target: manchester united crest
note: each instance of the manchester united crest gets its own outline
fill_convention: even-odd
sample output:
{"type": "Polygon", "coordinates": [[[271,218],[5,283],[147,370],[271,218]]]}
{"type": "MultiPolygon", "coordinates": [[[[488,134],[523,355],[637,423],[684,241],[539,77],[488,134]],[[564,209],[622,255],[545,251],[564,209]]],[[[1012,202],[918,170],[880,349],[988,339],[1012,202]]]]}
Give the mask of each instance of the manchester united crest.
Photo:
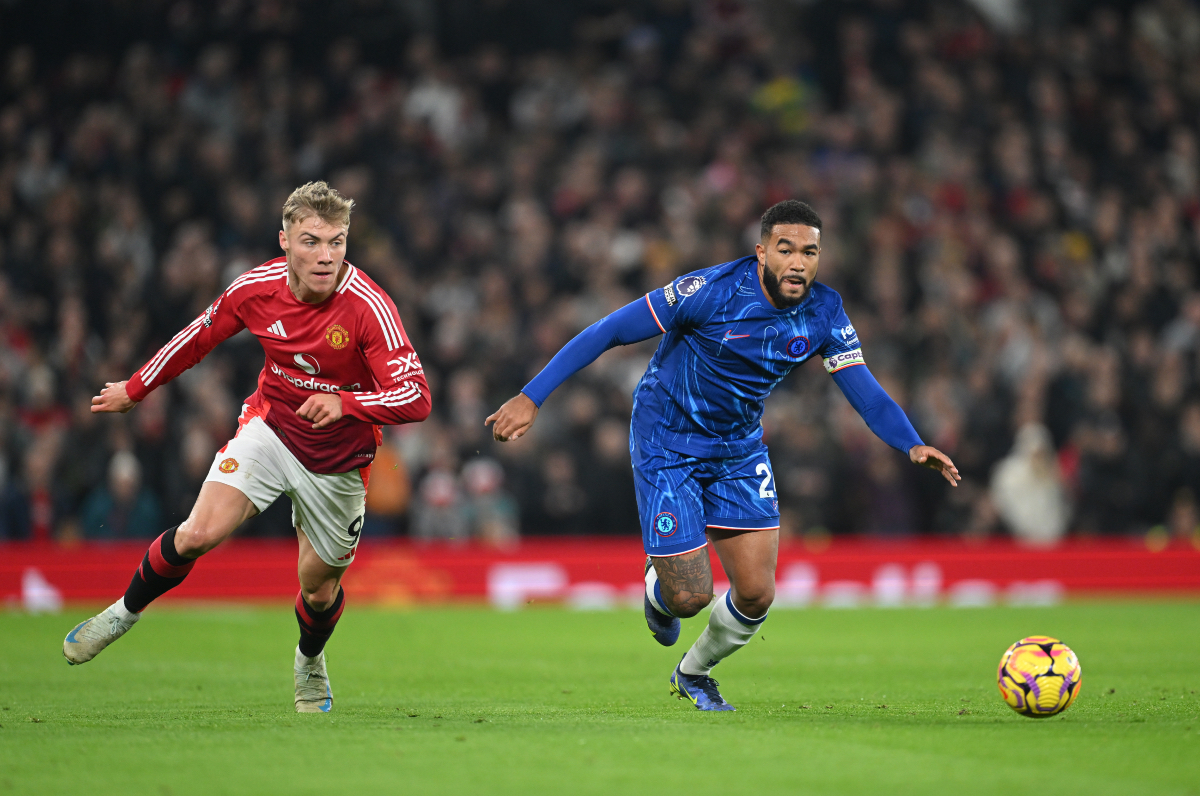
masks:
{"type": "Polygon", "coordinates": [[[232,458],[228,458],[219,463],[219,469],[222,473],[231,474],[238,470],[239,465],[236,459],[232,458]]]}
{"type": "Polygon", "coordinates": [[[347,330],[340,325],[335,324],[327,328],[325,338],[331,347],[335,349],[342,349],[349,343],[349,336],[347,330]]]}

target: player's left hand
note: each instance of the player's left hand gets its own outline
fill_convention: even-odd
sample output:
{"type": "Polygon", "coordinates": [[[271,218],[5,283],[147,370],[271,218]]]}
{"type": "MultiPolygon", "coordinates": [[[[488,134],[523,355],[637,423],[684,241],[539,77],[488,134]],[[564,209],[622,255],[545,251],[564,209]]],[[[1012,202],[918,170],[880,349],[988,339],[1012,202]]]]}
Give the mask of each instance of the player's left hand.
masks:
{"type": "Polygon", "coordinates": [[[514,397],[506,402],[499,410],[485,419],[484,424],[488,425],[492,424],[493,437],[496,441],[505,442],[518,439],[531,428],[537,416],[539,409],[530,398],[523,393],[519,393],[514,397]]]}
{"type": "Polygon", "coordinates": [[[939,471],[951,486],[957,486],[957,482],[961,480],[959,472],[949,457],[935,448],[923,445],[913,446],[909,453],[910,459],[913,463],[939,471]]]}
{"type": "Polygon", "coordinates": [[[307,420],[313,421],[312,429],[323,429],[335,423],[343,417],[342,400],[337,394],[315,394],[309,396],[296,412],[298,416],[307,420]]]}

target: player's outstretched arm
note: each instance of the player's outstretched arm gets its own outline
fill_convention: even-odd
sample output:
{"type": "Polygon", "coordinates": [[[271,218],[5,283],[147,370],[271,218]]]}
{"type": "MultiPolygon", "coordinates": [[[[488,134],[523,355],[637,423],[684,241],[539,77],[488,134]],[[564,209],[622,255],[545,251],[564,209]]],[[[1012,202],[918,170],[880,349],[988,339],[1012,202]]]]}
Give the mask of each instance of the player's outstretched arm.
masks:
{"type": "MultiPolygon", "coordinates": [[[[152,391],[172,380],[204,358],[216,345],[245,328],[230,294],[238,289],[250,275],[258,273],[257,268],[234,282],[208,309],[177,334],[126,382],[122,382],[123,390],[132,401],[140,402],[152,391]]],[[[113,410],[96,410],[94,405],[92,411],[128,411],[123,409],[113,410]]]]}
{"type": "Polygon", "coordinates": [[[924,444],[901,407],[886,393],[865,365],[858,364],[836,371],[832,374],[835,382],[853,407],[877,436],[892,447],[909,455],[910,461],[939,471],[953,487],[961,478],[949,457],[934,448],[924,444]]]}
{"type": "Polygon", "coordinates": [[[493,438],[497,441],[504,442],[514,440],[522,436],[532,427],[539,411],[538,407],[525,393],[518,393],[518,395],[509,400],[496,412],[484,420],[485,425],[492,424],[493,438]]]}
{"type": "Polygon", "coordinates": [[[493,424],[493,437],[498,441],[510,441],[523,435],[532,425],[541,405],[562,382],[592,362],[608,349],[618,345],[626,345],[652,338],[662,333],[645,297],[622,307],[584,330],[566,344],[522,391],[485,420],[485,425],[493,424]]]}
{"type": "Polygon", "coordinates": [[[953,486],[957,486],[957,482],[961,480],[959,472],[949,457],[934,447],[923,445],[913,446],[909,453],[910,460],[914,463],[940,472],[947,481],[953,486]]]}
{"type": "Polygon", "coordinates": [[[96,413],[126,413],[136,405],[135,401],[128,396],[126,389],[126,381],[112,383],[106,383],[99,395],[93,397],[91,401],[91,412],[96,413]]]}

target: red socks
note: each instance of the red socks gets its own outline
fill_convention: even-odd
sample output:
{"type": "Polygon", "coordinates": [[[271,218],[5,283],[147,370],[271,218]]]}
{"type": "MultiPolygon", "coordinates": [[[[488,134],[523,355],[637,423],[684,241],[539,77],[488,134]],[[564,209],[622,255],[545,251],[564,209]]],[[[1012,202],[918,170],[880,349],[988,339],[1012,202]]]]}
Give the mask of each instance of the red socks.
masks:
{"type": "Polygon", "coordinates": [[[295,610],[300,629],[299,649],[302,654],[311,658],[320,654],[336,626],[344,607],[344,590],[339,586],[338,593],[332,605],[324,611],[316,611],[304,599],[302,590],[297,596],[295,610]]]}
{"type": "Polygon", "coordinates": [[[124,597],[125,608],[133,613],[141,613],[150,602],[181,583],[195,564],[195,559],[186,559],[175,550],[174,540],[177,526],[169,529],[150,545],[141,565],[133,577],[124,597]]]}

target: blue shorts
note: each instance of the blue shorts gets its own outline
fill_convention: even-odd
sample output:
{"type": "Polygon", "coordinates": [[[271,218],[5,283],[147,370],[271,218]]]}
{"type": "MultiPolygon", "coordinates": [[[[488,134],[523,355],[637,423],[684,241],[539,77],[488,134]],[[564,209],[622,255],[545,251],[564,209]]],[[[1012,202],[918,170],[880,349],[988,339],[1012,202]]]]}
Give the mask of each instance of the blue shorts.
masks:
{"type": "Polygon", "coordinates": [[[630,449],[645,552],[651,556],[671,556],[702,548],[707,544],[706,533],[707,528],[737,530],[773,530],[779,528],[779,513],[773,473],[765,444],[743,456],[727,458],[699,458],[649,445],[633,431],[630,435],[630,449]]]}

